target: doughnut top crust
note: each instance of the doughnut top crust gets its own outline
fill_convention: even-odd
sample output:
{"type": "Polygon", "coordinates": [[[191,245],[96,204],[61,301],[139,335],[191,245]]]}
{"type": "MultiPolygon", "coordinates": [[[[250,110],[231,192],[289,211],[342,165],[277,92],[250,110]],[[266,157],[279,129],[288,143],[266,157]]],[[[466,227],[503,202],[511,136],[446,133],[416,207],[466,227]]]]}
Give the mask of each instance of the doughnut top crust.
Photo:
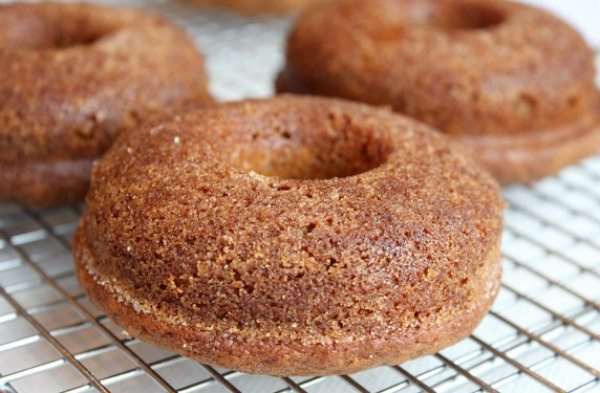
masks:
{"type": "Polygon", "coordinates": [[[51,3],[29,4],[14,3],[0,6],[0,140],[0,162],[10,163],[31,159],[45,161],[78,158],[94,158],[103,152],[120,132],[133,128],[154,114],[163,113],[164,109],[208,100],[202,59],[192,43],[180,29],[157,17],[132,10],[109,8],[83,3],[71,4],[51,3]]]}
{"type": "Polygon", "coordinates": [[[594,82],[594,56],[579,34],[564,22],[547,12],[525,5],[504,1],[468,0],[349,0],[335,2],[309,11],[301,16],[290,37],[287,54],[287,65],[279,80],[280,90],[344,97],[373,104],[388,105],[397,111],[410,115],[450,134],[505,135],[533,132],[597,115],[598,94],[594,82]]]}
{"type": "MultiPolygon", "coordinates": [[[[503,203],[496,183],[469,160],[449,140],[423,125],[389,111],[333,99],[282,96],[276,99],[225,104],[183,115],[173,121],[131,133],[119,139],[95,168],[85,211],[76,238],[75,254],[100,284],[109,287],[124,302],[132,303],[135,310],[181,326],[191,326],[208,334],[217,334],[229,348],[233,341],[248,339],[326,345],[401,335],[401,342],[412,336],[398,332],[435,326],[441,329],[458,309],[480,314],[496,293],[499,267],[498,246],[501,232],[503,203]]],[[[245,369],[272,373],[289,372],[254,366],[245,369]]]]}

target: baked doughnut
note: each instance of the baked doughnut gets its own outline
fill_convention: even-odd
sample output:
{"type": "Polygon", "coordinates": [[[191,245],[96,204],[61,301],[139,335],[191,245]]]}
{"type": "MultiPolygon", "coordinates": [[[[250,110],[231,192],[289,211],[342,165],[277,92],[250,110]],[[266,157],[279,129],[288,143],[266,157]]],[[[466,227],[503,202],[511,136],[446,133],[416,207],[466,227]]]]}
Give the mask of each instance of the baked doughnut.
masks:
{"type": "Polygon", "coordinates": [[[288,13],[301,10],[311,6],[332,1],[333,0],[186,0],[200,5],[211,6],[216,6],[248,14],[271,13],[288,13]]]}
{"type": "Polygon", "coordinates": [[[578,33],[561,20],[539,9],[505,1],[468,0],[348,0],[325,5],[301,16],[289,39],[286,65],[277,82],[277,91],[335,96],[386,106],[427,123],[461,141],[502,182],[530,182],[554,172],[600,150],[600,108],[598,91],[594,83],[595,70],[593,54],[578,33]]]}
{"type": "Polygon", "coordinates": [[[118,134],[137,127],[147,119],[165,114],[178,107],[208,100],[202,58],[192,43],[181,30],[159,18],[136,11],[85,4],[36,3],[0,5],[0,200],[41,206],[82,201],[87,190],[92,162],[102,154],[118,134]]]}
{"type": "Polygon", "coordinates": [[[488,310],[498,290],[501,268],[499,258],[503,203],[496,182],[440,135],[426,126],[388,111],[332,99],[285,96],[269,100],[225,104],[189,113],[176,120],[131,133],[119,139],[94,170],[87,206],[74,239],[74,255],[79,281],[92,300],[131,334],[199,361],[246,372],[279,375],[315,375],[350,373],[369,367],[400,362],[438,350],[467,336],[488,310]]]}

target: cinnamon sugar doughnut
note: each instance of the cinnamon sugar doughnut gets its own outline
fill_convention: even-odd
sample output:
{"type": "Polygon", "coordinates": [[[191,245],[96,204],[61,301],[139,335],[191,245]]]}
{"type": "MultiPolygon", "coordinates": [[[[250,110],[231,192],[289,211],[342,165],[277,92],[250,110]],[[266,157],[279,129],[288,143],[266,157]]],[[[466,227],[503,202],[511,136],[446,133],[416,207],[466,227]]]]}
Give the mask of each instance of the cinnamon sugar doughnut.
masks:
{"type": "Polygon", "coordinates": [[[208,100],[202,58],[192,43],[181,30],[159,18],[136,11],[85,4],[38,3],[0,5],[0,200],[42,206],[83,201],[87,189],[92,162],[102,154],[118,134],[136,128],[149,118],[163,115],[179,107],[208,100]]]}
{"type": "Polygon", "coordinates": [[[79,281],[92,300],[108,315],[135,336],[201,362],[247,372],[277,375],[318,375],[356,372],[365,368],[396,363],[437,351],[468,336],[490,307],[500,285],[500,242],[503,204],[497,183],[443,136],[421,124],[391,112],[340,100],[283,96],[276,99],[225,104],[186,114],[178,119],[131,133],[119,139],[95,169],[86,208],[74,239],[74,255],[79,281]]]}
{"type": "Polygon", "coordinates": [[[277,81],[277,91],[335,96],[386,106],[432,125],[463,143],[502,182],[526,182],[538,179],[598,151],[600,146],[600,98],[595,82],[594,56],[579,34],[564,22],[547,12],[525,5],[504,1],[468,0],[350,0],[329,4],[302,15],[288,40],[287,65],[277,81]]]}

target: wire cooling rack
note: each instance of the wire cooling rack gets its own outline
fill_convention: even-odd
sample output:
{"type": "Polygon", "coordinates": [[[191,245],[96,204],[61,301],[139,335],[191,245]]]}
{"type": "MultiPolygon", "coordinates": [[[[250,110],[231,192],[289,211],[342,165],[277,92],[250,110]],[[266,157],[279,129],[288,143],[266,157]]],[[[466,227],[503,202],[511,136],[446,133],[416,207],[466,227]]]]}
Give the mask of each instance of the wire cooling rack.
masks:
{"type": "MultiPolygon", "coordinates": [[[[67,207],[42,210],[29,210],[13,205],[0,205],[0,392],[158,392],[162,391],[199,392],[469,392],[487,391],[520,392],[564,391],[573,392],[600,392],[600,154],[530,187],[516,186],[503,190],[508,203],[503,249],[505,271],[502,288],[493,309],[476,331],[466,340],[437,354],[395,366],[378,368],[353,375],[305,378],[279,378],[256,376],[204,366],[130,337],[93,307],[78,285],[72,268],[71,238],[82,207],[67,207]]],[[[282,61],[282,48],[289,23],[287,19],[249,19],[211,12],[202,12],[180,3],[127,1],[126,5],[150,7],[187,27],[207,55],[213,91],[218,98],[227,100],[272,94],[271,82],[282,61]]]]}

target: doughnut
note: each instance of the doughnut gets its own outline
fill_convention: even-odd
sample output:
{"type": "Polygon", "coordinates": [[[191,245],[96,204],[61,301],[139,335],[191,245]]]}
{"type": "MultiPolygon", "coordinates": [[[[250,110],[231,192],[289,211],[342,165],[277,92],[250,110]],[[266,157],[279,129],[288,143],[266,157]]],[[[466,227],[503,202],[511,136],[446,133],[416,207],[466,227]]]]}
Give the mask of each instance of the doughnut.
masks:
{"type": "Polygon", "coordinates": [[[209,100],[202,58],[191,41],[180,29],[159,18],[136,11],[85,4],[42,3],[38,4],[14,3],[0,6],[0,200],[38,206],[46,206],[83,201],[88,187],[92,164],[108,147],[117,135],[137,127],[149,119],[165,115],[172,110],[209,100]]]}
{"type": "Polygon", "coordinates": [[[397,363],[434,352],[468,336],[487,311],[498,291],[501,272],[500,251],[503,203],[497,182],[464,154],[458,145],[426,126],[391,111],[335,99],[284,95],[277,98],[215,105],[125,135],[118,140],[94,169],[86,208],[74,237],[74,257],[78,279],[92,301],[130,334],[203,363],[253,373],[276,375],[321,375],[356,372],[374,366],[397,363]]]}
{"type": "Polygon", "coordinates": [[[301,16],[289,38],[287,50],[287,63],[276,83],[278,91],[339,97],[388,107],[426,123],[458,140],[502,183],[533,182],[600,150],[600,96],[594,83],[595,73],[593,53],[576,31],[555,16],[530,6],[504,1],[469,0],[348,0],[332,3],[309,11],[301,16]]]}
{"type": "Polygon", "coordinates": [[[215,6],[247,14],[256,14],[265,13],[280,14],[294,12],[316,5],[332,1],[333,0],[185,0],[185,1],[196,4],[206,6],[215,6]]]}

